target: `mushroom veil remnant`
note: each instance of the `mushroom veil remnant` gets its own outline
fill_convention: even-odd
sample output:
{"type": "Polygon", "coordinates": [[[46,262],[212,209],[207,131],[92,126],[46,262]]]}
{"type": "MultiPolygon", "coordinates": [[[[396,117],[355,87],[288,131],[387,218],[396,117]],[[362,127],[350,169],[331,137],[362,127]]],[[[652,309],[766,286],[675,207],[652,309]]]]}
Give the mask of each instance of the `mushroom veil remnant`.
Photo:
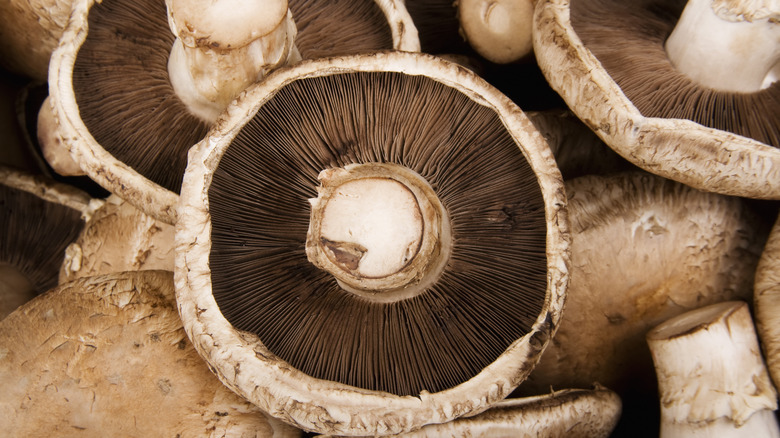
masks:
{"type": "Polygon", "coordinates": [[[570,108],[613,149],[643,169],[703,190],[738,196],[766,199],[780,199],[780,82],[776,81],[780,55],[780,10],[774,1],[668,0],[645,0],[630,2],[611,0],[544,0],[535,9],[534,48],[538,63],[550,83],[562,96],[570,108]]]}
{"type": "Polygon", "coordinates": [[[275,416],[307,431],[339,435],[384,435],[400,433],[482,411],[502,399],[527,376],[558,325],[568,276],[568,236],[561,177],[548,146],[527,118],[509,100],[470,71],[433,56],[397,52],[307,61],[271,74],[228,109],[228,116],[193,150],[184,181],[176,232],[177,297],[188,336],[225,384],[275,416]]]}
{"type": "Polygon", "coordinates": [[[271,70],[310,56],[331,56],[391,49],[420,50],[415,29],[400,0],[272,1],[221,0],[217,2],[195,0],[141,0],[132,2],[117,0],[76,0],[60,46],[53,53],[49,80],[52,104],[64,145],[79,167],[101,186],[123,198],[154,218],[170,223],[175,221],[175,208],[189,148],[202,139],[221,111],[246,86],[259,80],[271,70]]]}

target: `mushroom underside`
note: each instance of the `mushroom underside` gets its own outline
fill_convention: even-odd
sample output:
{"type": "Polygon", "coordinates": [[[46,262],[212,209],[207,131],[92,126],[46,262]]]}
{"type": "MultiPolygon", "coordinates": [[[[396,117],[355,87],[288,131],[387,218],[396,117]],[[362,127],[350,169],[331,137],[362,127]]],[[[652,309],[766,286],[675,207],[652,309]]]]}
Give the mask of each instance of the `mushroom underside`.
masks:
{"type": "MultiPolygon", "coordinates": [[[[205,136],[209,126],[190,113],[175,94],[169,80],[167,63],[174,37],[168,26],[165,2],[160,0],[127,1],[111,0],[94,4],[88,12],[89,32],[83,45],[79,48],[73,69],[73,87],[81,119],[97,143],[121,162],[162,187],[178,194],[186,163],[186,151],[205,136]]],[[[321,57],[356,53],[393,48],[392,33],[382,10],[372,1],[367,0],[357,3],[345,0],[321,2],[298,0],[288,4],[298,27],[297,47],[304,57],[321,57]]]]}
{"type": "Polygon", "coordinates": [[[616,0],[572,0],[570,5],[572,26],[583,43],[595,56],[633,104],[645,117],[675,118],[691,120],[705,126],[738,134],[780,148],[780,82],[775,82],[768,87],[751,93],[732,93],[701,86],[673,66],[666,55],[664,44],[674,27],[686,2],[682,0],[645,0],[627,3],[616,0]]]}
{"type": "Polygon", "coordinates": [[[240,131],[214,173],[209,192],[209,207],[212,223],[211,271],[213,294],[224,316],[235,328],[255,334],[270,351],[294,367],[314,377],[404,396],[439,391],[469,380],[530,330],[545,305],[546,283],[545,212],[536,176],[494,112],[451,88],[428,78],[391,73],[351,73],[296,80],[277,92],[240,131]],[[438,281],[415,297],[392,302],[378,302],[344,291],[336,280],[307,261],[305,249],[310,216],[309,199],[316,197],[317,177],[321,171],[357,163],[394,163],[416,172],[431,185],[452,221],[453,250],[438,281]]]}

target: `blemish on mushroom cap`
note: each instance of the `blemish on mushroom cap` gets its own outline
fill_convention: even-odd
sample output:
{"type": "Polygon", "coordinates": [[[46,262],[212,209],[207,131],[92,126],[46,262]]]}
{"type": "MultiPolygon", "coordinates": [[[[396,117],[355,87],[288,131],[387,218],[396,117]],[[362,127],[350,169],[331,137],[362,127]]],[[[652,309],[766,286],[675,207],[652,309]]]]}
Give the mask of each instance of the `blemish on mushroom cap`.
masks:
{"type": "MultiPolygon", "coordinates": [[[[269,76],[263,83],[251,88],[220,122],[219,127],[193,150],[181,200],[186,211],[177,224],[177,293],[186,327],[201,352],[230,386],[287,421],[305,429],[322,433],[385,434],[410,430],[428,422],[439,422],[482,409],[507,395],[527,374],[560,318],[560,309],[568,280],[568,243],[566,215],[559,173],[550,152],[530,123],[508,99],[467,70],[432,56],[394,52],[306,62],[269,76]],[[453,88],[486,108],[496,111],[499,123],[510,130],[512,141],[530,165],[544,200],[544,216],[550,225],[546,232],[547,269],[545,274],[547,291],[542,312],[533,324],[532,331],[514,342],[492,362],[467,381],[439,392],[420,391],[418,396],[400,396],[313,377],[277,357],[256,336],[235,330],[218,310],[212,288],[217,281],[211,274],[217,271],[210,257],[213,252],[213,209],[216,204],[212,198],[213,181],[231,156],[237,138],[246,134],[246,123],[262,123],[264,118],[254,116],[272,100],[278,105],[286,101],[277,90],[293,81],[298,88],[306,85],[305,92],[295,94],[308,95],[313,89],[322,91],[322,75],[355,78],[375,83],[379,77],[416,84],[430,83],[453,88]],[[246,363],[239,376],[234,376],[232,363],[246,363]],[[545,340],[537,349],[528,342],[532,338],[545,340]],[[220,340],[216,346],[206,338],[220,340]],[[275,375],[269,386],[268,373],[275,375]]],[[[316,177],[324,166],[314,163],[304,164],[305,177],[296,176],[296,167],[287,160],[288,169],[270,172],[280,186],[300,194],[288,198],[295,209],[294,215],[258,203],[260,217],[272,213],[283,218],[291,238],[296,241],[301,255],[309,218],[308,200],[316,194],[316,177]]],[[[283,167],[286,159],[276,155],[283,150],[276,146],[254,150],[274,157],[264,162],[283,167]]],[[[333,150],[325,167],[337,167],[356,161],[333,150]]],[[[418,172],[431,182],[430,174],[447,175],[434,160],[426,159],[425,172],[418,172]]],[[[269,173],[261,164],[250,159],[248,173],[269,173]]],[[[389,151],[413,153],[416,149],[403,149],[400,142],[383,145],[389,151]]],[[[299,280],[306,282],[327,278],[312,270],[313,275],[299,280]]],[[[253,189],[255,193],[281,200],[280,192],[266,193],[253,189]]],[[[331,128],[337,136],[345,132],[339,125],[342,120],[331,128]]],[[[350,92],[333,94],[342,100],[350,92]]],[[[245,217],[242,221],[256,223],[255,218],[245,217]]],[[[308,300],[297,300],[297,304],[310,305],[308,300]]],[[[337,325],[350,322],[342,316],[337,325]]],[[[306,160],[299,155],[293,161],[306,160]]],[[[303,257],[303,266],[311,266],[303,257]]],[[[445,205],[452,216],[452,206],[445,205]]],[[[350,86],[347,90],[362,89],[350,86]]]]}

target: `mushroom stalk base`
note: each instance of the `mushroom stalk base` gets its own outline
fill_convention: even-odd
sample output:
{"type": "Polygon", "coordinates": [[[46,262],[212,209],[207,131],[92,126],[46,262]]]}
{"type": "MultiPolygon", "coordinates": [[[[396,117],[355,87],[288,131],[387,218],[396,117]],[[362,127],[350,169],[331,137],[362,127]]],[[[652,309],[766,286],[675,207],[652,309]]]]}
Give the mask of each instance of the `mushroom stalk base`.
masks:
{"type": "Polygon", "coordinates": [[[318,189],[319,197],[311,200],[312,210],[306,246],[307,258],[316,266],[332,274],[345,290],[378,302],[391,302],[416,296],[437,280],[448,260],[451,247],[451,234],[448,216],[429,184],[419,175],[404,167],[392,164],[369,163],[324,170],[319,177],[322,184],[318,189]]]}
{"type": "Polygon", "coordinates": [[[746,1],[726,3],[718,0],[689,0],[674,30],[666,41],[665,48],[670,61],[681,72],[699,84],[721,91],[751,93],[767,87],[776,80],[780,71],[780,11],[753,10],[746,5],[746,1]]]}
{"type": "Polygon", "coordinates": [[[715,304],[685,313],[663,323],[648,333],[647,338],[657,372],[661,405],[661,437],[688,436],[716,437],[747,436],[778,437],[780,432],[772,411],[777,408],[776,395],[761,356],[751,317],[746,303],[737,301],[715,304]]]}

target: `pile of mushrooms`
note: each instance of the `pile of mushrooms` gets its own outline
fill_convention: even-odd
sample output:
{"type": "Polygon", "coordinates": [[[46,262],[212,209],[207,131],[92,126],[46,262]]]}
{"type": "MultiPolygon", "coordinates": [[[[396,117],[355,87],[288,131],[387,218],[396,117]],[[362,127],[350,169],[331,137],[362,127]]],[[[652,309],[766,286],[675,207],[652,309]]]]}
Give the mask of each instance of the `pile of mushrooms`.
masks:
{"type": "Polygon", "coordinates": [[[780,237],[780,9],[774,0],[396,0],[10,0],[0,6],[0,66],[11,84],[49,84],[32,138],[46,162],[16,159],[30,153],[5,130],[17,120],[1,110],[0,213],[0,428],[22,435],[203,436],[603,437],[614,436],[780,436],[776,414],[780,374],[779,263],[780,237]],[[100,192],[86,192],[70,175],[86,175],[100,192]]]}

